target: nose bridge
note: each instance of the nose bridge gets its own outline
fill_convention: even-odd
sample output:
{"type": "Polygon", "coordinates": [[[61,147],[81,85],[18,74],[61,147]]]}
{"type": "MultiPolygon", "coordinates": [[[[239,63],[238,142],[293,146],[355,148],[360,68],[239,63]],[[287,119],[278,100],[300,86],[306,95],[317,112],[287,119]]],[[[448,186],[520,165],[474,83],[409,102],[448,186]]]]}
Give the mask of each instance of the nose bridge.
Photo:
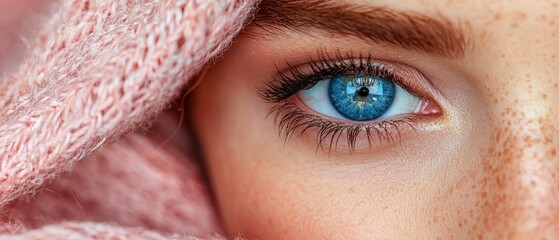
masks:
{"type": "Polygon", "coordinates": [[[479,184],[483,190],[480,199],[482,222],[486,228],[486,232],[500,237],[524,239],[538,236],[555,239],[559,238],[559,161],[557,145],[559,141],[559,131],[558,110],[559,102],[556,79],[549,79],[555,74],[547,74],[542,70],[538,75],[528,74],[529,69],[518,67],[515,76],[523,76],[516,79],[511,78],[511,82],[517,84],[506,84],[500,89],[507,97],[495,104],[494,108],[499,110],[493,112],[492,123],[494,127],[488,151],[482,158],[483,178],[479,184]]]}

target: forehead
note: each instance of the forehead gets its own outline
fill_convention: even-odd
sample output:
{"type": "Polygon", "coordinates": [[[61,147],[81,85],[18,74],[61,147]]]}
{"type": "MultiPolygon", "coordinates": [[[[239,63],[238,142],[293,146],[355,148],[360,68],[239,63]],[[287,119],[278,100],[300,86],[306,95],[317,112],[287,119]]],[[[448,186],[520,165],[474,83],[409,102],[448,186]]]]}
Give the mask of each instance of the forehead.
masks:
{"type": "Polygon", "coordinates": [[[434,13],[438,11],[450,11],[450,13],[454,15],[457,13],[467,13],[474,14],[479,12],[484,14],[496,12],[529,12],[540,11],[545,12],[547,11],[552,12],[556,11],[559,6],[559,1],[555,0],[542,1],[524,0],[494,0],[490,1],[482,0],[447,0],[443,1],[439,0],[402,0],[398,1],[384,0],[339,0],[338,2],[349,3],[363,5],[372,5],[397,7],[402,10],[419,10],[434,13]],[[473,12],[468,10],[475,10],[473,12]]]}

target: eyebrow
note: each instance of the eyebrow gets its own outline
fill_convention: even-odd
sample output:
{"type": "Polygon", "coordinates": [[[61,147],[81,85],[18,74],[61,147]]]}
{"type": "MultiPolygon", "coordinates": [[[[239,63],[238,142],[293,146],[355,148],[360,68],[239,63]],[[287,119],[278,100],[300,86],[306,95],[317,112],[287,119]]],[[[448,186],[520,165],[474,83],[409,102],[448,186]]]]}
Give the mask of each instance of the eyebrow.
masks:
{"type": "Polygon", "coordinates": [[[329,31],[341,35],[352,35],[380,44],[384,43],[409,50],[414,50],[438,56],[459,58],[464,56],[466,41],[463,28],[459,27],[446,18],[440,15],[433,17],[417,13],[396,11],[383,7],[356,5],[338,2],[334,0],[263,0],[260,4],[254,19],[253,24],[269,32],[273,32],[289,30],[304,33],[317,29],[329,31]]]}

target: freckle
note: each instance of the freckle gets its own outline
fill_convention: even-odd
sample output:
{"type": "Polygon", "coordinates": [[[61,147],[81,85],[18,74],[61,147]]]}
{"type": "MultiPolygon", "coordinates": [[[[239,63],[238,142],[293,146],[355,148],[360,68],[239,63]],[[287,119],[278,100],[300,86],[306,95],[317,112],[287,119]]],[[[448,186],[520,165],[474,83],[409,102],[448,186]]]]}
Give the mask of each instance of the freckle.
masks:
{"type": "Polygon", "coordinates": [[[547,94],[543,94],[542,96],[544,100],[547,100],[547,94]]]}
{"type": "Polygon", "coordinates": [[[527,17],[526,13],[522,12],[518,12],[516,13],[514,18],[517,20],[523,20],[527,19],[527,17]]]}
{"type": "Polygon", "coordinates": [[[532,188],[536,187],[537,183],[533,180],[531,180],[530,183],[530,185],[532,188]]]}
{"type": "Polygon", "coordinates": [[[551,150],[551,154],[554,158],[557,154],[557,151],[555,148],[551,150]]]}
{"type": "Polygon", "coordinates": [[[500,13],[496,13],[495,15],[494,13],[493,19],[496,20],[500,20],[502,17],[500,13]]]}

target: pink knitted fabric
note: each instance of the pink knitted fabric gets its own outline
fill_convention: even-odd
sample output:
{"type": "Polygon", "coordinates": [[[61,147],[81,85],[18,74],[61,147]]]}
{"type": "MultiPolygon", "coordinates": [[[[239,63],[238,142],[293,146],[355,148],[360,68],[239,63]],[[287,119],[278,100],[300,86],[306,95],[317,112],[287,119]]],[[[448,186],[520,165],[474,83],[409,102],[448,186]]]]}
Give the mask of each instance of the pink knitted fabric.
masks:
{"type": "Polygon", "coordinates": [[[258,0],[62,0],[59,10],[44,27],[16,73],[0,82],[0,208],[2,212],[0,227],[0,239],[153,239],[201,237],[215,236],[219,229],[196,165],[192,163],[192,154],[185,141],[188,137],[185,133],[173,134],[178,113],[173,111],[162,114],[188,85],[188,81],[213,57],[223,51],[249,18],[258,0]],[[154,120],[158,120],[147,133],[131,132],[141,126],[147,129],[154,120]],[[169,136],[174,136],[174,140],[162,146],[169,136]]]}

